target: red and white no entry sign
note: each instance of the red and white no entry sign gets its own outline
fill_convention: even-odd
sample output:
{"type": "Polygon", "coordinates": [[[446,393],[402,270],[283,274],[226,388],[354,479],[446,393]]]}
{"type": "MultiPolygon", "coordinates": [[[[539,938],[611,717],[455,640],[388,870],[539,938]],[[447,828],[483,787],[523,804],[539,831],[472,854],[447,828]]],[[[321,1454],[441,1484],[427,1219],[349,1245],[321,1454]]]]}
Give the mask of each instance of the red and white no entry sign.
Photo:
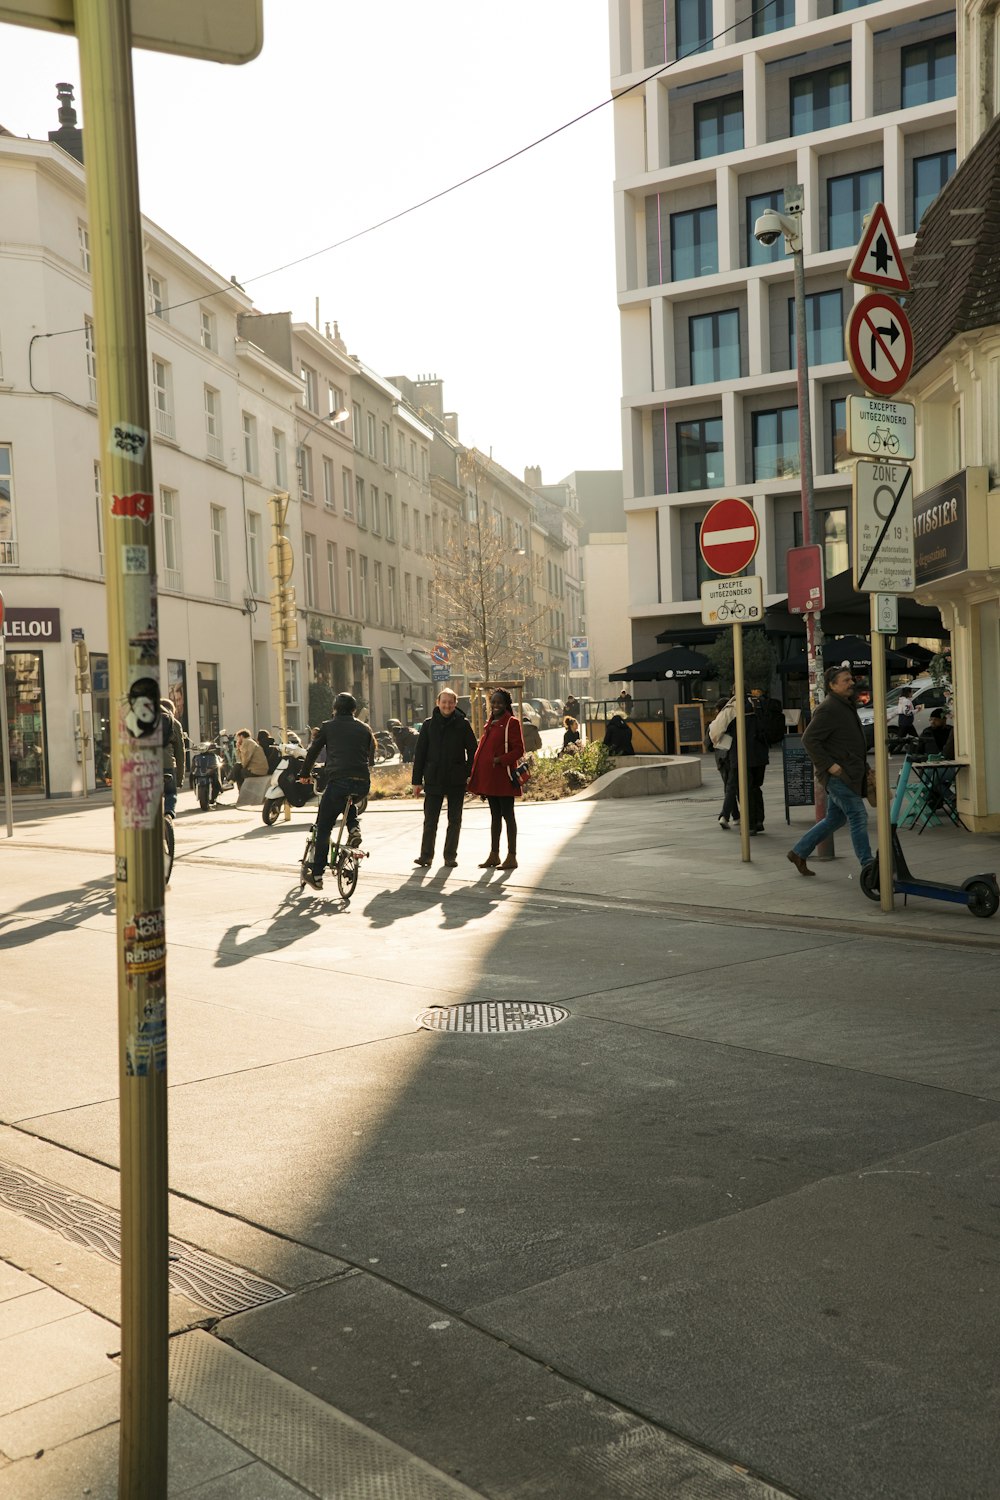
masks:
{"type": "Polygon", "coordinates": [[[913,362],[914,346],[912,329],[904,312],[893,298],[883,293],[872,293],[862,298],[851,310],[846,327],[846,343],[848,359],[857,378],[866,389],[878,395],[889,396],[898,392],[907,382],[913,362]]]}
{"type": "Polygon", "coordinates": [[[701,525],[699,543],[702,556],[708,567],[718,575],[731,575],[741,572],[754,557],[759,543],[759,525],[753,506],[739,498],[727,498],[713,504],[701,525]]]}

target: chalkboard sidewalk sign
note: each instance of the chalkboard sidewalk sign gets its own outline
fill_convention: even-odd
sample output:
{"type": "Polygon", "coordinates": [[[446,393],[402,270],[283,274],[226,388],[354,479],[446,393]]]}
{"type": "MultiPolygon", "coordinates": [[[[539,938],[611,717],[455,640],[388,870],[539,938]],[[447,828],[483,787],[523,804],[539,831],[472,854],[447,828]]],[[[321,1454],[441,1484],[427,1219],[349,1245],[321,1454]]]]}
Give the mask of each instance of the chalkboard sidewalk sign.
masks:
{"type": "Polygon", "coordinates": [[[699,751],[704,749],[705,728],[703,703],[674,705],[675,748],[678,753],[685,747],[696,747],[699,751]]]}
{"type": "Polygon", "coordinates": [[[815,799],[812,761],[798,736],[786,735],[782,743],[782,756],[786,823],[790,823],[789,809],[793,807],[812,806],[815,799]]]}

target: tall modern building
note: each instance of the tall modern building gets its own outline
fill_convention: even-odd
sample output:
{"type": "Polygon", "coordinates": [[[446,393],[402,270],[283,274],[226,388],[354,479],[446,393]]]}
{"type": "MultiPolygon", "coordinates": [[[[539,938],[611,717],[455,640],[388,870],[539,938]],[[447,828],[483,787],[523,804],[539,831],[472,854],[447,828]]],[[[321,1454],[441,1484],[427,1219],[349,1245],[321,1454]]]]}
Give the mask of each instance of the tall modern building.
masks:
{"type": "Polygon", "coordinates": [[[783,207],[785,187],[802,183],[811,407],[818,528],[829,577],[847,569],[850,559],[850,482],[845,444],[845,398],[857,388],[844,355],[843,322],[859,289],[845,279],[865,213],[884,200],[904,253],[911,249],[921,217],[956,167],[955,7],[931,0],[611,0],[612,81],[615,98],[617,271],[622,334],[624,479],[633,660],[652,654],[658,639],[679,640],[700,623],[699,588],[707,572],[698,548],[700,524],[713,500],[735,494],[753,503],[762,529],[756,567],[770,601],[786,593],[786,551],[802,541],[792,268],[782,242],[766,248],[754,239],[754,222],[766,209],[783,207]]]}

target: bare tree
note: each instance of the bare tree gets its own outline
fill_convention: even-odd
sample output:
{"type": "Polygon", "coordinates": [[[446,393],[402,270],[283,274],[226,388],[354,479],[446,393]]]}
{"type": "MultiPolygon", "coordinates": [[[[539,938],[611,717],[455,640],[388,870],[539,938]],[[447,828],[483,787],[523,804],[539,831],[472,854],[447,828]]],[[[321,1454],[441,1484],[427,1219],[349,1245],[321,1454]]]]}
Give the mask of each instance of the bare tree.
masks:
{"type": "Polygon", "coordinates": [[[463,659],[466,673],[489,681],[524,678],[535,671],[538,624],[544,612],[534,613],[530,601],[529,558],[506,545],[502,535],[484,519],[479,497],[479,465],[471,453],[464,456],[463,467],[474,482],[476,517],[465,526],[459,540],[452,543],[436,567],[435,588],[439,632],[455,654],[463,659]]]}

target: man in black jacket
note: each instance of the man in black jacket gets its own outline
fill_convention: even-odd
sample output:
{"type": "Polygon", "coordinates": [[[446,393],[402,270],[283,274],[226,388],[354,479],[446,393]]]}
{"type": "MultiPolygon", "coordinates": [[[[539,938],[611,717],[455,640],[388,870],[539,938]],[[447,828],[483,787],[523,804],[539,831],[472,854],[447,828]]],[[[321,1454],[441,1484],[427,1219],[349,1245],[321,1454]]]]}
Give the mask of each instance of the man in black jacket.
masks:
{"type": "Polygon", "coordinates": [[[803,734],[802,742],[813,763],[817,779],[827,790],[828,813],[810,829],[786,855],[802,876],[812,876],[816,873],[807,867],[806,860],[819,843],[847,822],[855,854],[863,867],[872,860],[867,823],[867,809],[863,799],[867,767],[867,748],[864,731],[853,702],[854,688],[853,672],[843,667],[830,667],[823,677],[828,694],[816,710],[803,734]]]}
{"type": "MultiPolygon", "coordinates": [[[[370,727],[354,717],[357,706],[352,694],[340,693],[334,703],[335,716],[321,725],[306,754],[299,780],[306,781],[321,750],[325,748],[328,781],[317,812],[315,856],[312,870],[306,877],[307,883],[318,890],[323,888],[323,872],[326,864],[332,830],[337,819],[345,809],[349,795],[357,799],[367,795],[370,788],[370,768],[375,758],[375,742],[370,727]]],[[[357,848],[362,842],[358,817],[353,804],[347,811],[348,843],[351,848],[357,848]]]]}
{"type": "Polygon", "coordinates": [[[457,863],[457,853],[465,793],[477,745],[476,738],[466,716],[457,706],[457,695],[450,689],[442,689],[432,716],[423,722],[417,742],[412,771],[413,796],[424,795],[424,820],[420,854],[414,863],[425,868],[432,863],[437,829],[443,803],[447,798],[448,812],[443,863],[454,868],[457,863]]]}

